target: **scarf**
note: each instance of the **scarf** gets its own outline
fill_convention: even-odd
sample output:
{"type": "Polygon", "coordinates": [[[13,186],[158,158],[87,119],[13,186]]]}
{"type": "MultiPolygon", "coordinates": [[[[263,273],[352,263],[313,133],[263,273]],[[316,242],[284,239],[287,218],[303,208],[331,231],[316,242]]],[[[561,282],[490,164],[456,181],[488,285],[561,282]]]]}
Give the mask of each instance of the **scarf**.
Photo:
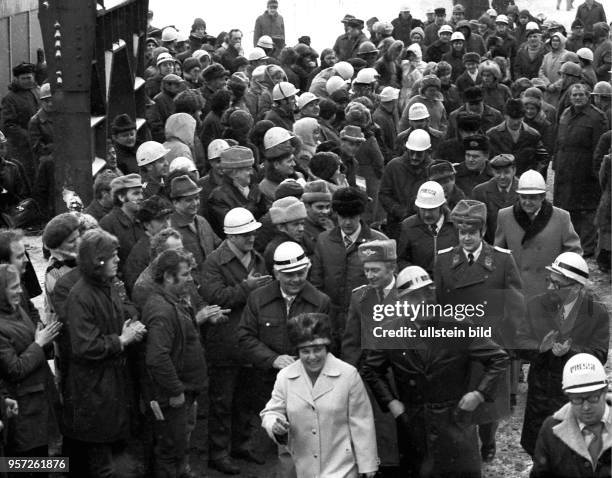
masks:
{"type": "Polygon", "coordinates": [[[518,201],[513,207],[514,218],[525,233],[521,241],[521,245],[523,245],[528,241],[532,239],[544,229],[548,223],[552,215],[553,207],[547,200],[544,200],[540,210],[532,222],[529,217],[521,207],[518,201]]]}

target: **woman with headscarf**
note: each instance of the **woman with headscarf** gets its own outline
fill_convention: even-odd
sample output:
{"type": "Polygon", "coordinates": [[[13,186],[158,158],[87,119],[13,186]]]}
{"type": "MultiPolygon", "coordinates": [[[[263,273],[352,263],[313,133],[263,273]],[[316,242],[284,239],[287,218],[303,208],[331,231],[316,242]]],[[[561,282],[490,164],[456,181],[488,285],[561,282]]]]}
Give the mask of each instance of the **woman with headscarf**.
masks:
{"type": "Polygon", "coordinates": [[[261,414],[262,426],[277,444],[289,447],[298,478],[305,478],[310,476],[354,478],[361,476],[372,478],[376,475],[378,463],[373,413],[366,390],[357,370],[352,366],[338,359],[329,352],[331,333],[328,315],[308,312],[288,320],[287,332],[290,341],[300,359],[279,372],[270,400],[261,414]]]}
{"type": "Polygon", "coordinates": [[[551,50],[544,55],[538,74],[538,77],[545,81],[548,85],[556,82],[560,79],[560,75],[559,71],[561,66],[561,60],[566,52],[565,48],[566,38],[560,32],[556,32],[551,35],[549,43],[551,50]]]}
{"type": "Polygon", "coordinates": [[[485,104],[503,113],[507,100],[511,99],[512,97],[510,89],[505,85],[500,83],[502,77],[502,73],[498,64],[494,61],[489,60],[480,64],[479,68],[479,72],[482,82],[480,86],[482,90],[485,104]]]}
{"type": "MultiPolygon", "coordinates": [[[[0,378],[7,390],[9,396],[18,400],[19,413],[8,422],[8,440],[6,454],[10,456],[48,456],[48,446],[51,441],[58,438],[59,432],[53,406],[56,396],[56,391],[51,371],[47,362],[46,351],[60,331],[61,323],[54,321],[44,327],[31,318],[20,305],[22,288],[18,271],[12,264],[0,264],[0,378]]],[[[39,476],[32,474],[24,476],[39,476]]]]}
{"type": "Polygon", "coordinates": [[[296,169],[303,174],[305,178],[309,181],[314,179],[309,166],[310,160],[315,153],[317,147],[320,142],[320,126],[315,118],[306,117],[298,120],[294,123],[293,132],[301,141],[301,146],[296,155],[296,169]]]}
{"type": "Polygon", "coordinates": [[[422,53],[421,48],[418,43],[413,43],[406,48],[405,59],[401,61],[401,86],[398,103],[398,111],[403,111],[407,101],[409,100],[412,94],[413,88],[416,82],[422,79],[424,71],[428,64],[422,60],[422,53]]]}

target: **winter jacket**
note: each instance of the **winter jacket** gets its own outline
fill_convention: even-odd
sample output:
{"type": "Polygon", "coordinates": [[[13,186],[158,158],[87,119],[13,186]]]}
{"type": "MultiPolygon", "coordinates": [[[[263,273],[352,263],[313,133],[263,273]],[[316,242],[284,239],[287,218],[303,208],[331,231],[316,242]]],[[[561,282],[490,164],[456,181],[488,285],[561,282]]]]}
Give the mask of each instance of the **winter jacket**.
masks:
{"type": "Polygon", "coordinates": [[[548,50],[545,44],[541,44],[532,60],[529,54],[529,49],[527,44],[523,44],[518,50],[513,63],[513,78],[516,79],[523,77],[525,77],[529,79],[538,77],[545,55],[548,54],[548,50]]]}
{"type": "Polygon", "coordinates": [[[114,142],[113,144],[116,152],[117,158],[117,166],[124,175],[136,173],[136,174],[140,174],[140,170],[137,163],[136,156],[136,152],[139,145],[137,144],[131,148],[126,147],[118,143],[114,142]]]}
{"type": "Polygon", "coordinates": [[[443,105],[446,112],[451,112],[457,109],[462,106],[463,102],[461,95],[457,87],[453,84],[449,84],[447,85],[442,85],[441,91],[443,98],[443,105]]]}
{"type": "Polygon", "coordinates": [[[458,77],[465,71],[465,67],[462,60],[463,56],[467,51],[465,48],[459,51],[452,48],[441,56],[441,61],[445,61],[450,64],[452,69],[451,74],[451,79],[452,83],[455,83],[458,77]]]}
{"type": "Polygon", "coordinates": [[[284,128],[288,130],[288,131],[292,131],[295,120],[293,113],[287,113],[278,107],[274,106],[265,114],[263,119],[268,120],[273,122],[275,126],[284,128]]]}
{"type": "Polygon", "coordinates": [[[149,126],[153,140],[162,143],[166,140],[165,131],[166,120],[175,112],[174,98],[162,89],[163,90],[153,98],[153,103],[147,107],[147,122],[149,126]]]}
{"type": "Polygon", "coordinates": [[[478,74],[474,81],[467,71],[463,71],[456,79],[455,84],[461,95],[463,102],[463,93],[467,88],[476,86],[476,85],[481,83],[481,78],[478,74]]]}
{"type": "Polygon", "coordinates": [[[583,110],[577,110],[572,106],[564,110],[560,118],[557,136],[554,167],[555,171],[554,198],[554,204],[566,210],[596,210],[601,193],[597,177],[593,169],[593,160],[594,150],[598,140],[607,129],[607,120],[603,112],[592,105],[588,105],[583,110]]]}
{"type": "Polygon", "coordinates": [[[407,18],[403,18],[400,14],[398,17],[392,20],[391,23],[393,27],[392,37],[396,40],[401,40],[407,47],[411,42],[410,35],[412,30],[417,27],[422,27],[422,23],[420,20],[416,19],[409,15],[407,18]]]}
{"type": "Polygon", "coordinates": [[[561,47],[555,51],[550,51],[544,55],[537,76],[549,83],[554,83],[560,79],[561,77],[559,72],[561,64],[561,58],[565,55],[566,51],[563,45],[564,43],[561,35],[556,35],[561,41],[561,47]]]}
{"type": "Polygon", "coordinates": [[[155,399],[161,406],[167,406],[170,398],[189,392],[197,394],[205,388],[207,379],[206,362],[194,311],[185,300],[172,295],[157,285],[142,311],[142,322],[147,328],[146,341],[144,345],[144,367],[141,378],[144,383],[143,396],[145,403],[155,399]]]}
{"type": "Polygon", "coordinates": [[[444,54],[450,52],[451,48],[450,42],[443,42],[438,39],[432,43],[428,45],[426,52],[424,56],[425,61],[430,62],[440,62],[444,54]]]}
{"type": "Polygon", "coordinates": [[[396,108],[391,112],[390,112],[380,106],[374,111],[372,118],[373,120],[380,129],[381,135],[381,139],[379,146],[384,159],[384,164],[388,163],[395,155],[395,144],[397,137],[399,122],[398,112],[396,108]]]}
{"type": "Polygon", "coordinates": [[[124,273],[128,257],[134,245],[145,235],[145,231],[141,223],[136,219],[132,220],[126,215],[120,207],[115,206],[111,211],[99,221],[100,227],[115,236],[119,242],[119,251],[118,253],[120,261],[119,265],[122,277],[124,273]]]}
{"type": "Polygon", "coordinates": [[[27,89],[23,89],[14,82],[8,86],[9,91],[2,99],[0,106],[0,130],[2,130],[8,141],[8,155],[23,164],[26,169],[29,176],[34,177],[35,170],[29,143],[28,128],[29,121],[38,110],[40,105],[39,94],[38,88],[27,89]]]}
{"type": "Polygon", "coordinates": [[[145,233],[134,246],[127,258],[124,270],[124,282],[128,293],[130,293],[139,276],[150,263],[151,262],[150,249],[150,236],[145,233]]]}
{"type": "MultiPolygon", "coordinates": [[[[382,410],[387,412],[390,401],[397,399],[404,404],[406,411],[396,419],[400,444],[404,462],[410,467],[409,476],[457,476],[473,478],[481,476],[481,467],[476,430],[470,421],[474,412],[462,417],[456,408],[460,400],[468,391],[479,390],[488,402],[495,397],[498,383],[502,381],[508,358],[507,354],[488,338],[464,339],[452,346],[446,340],[426,339],[420,341],[424,347],[416,351],[405,346],[405,341],[395,350],[368,350],[361,372],[382,410]],[[476,362],[481,364],[484,371],[473,389],[468,388],[470,366],[476,362]]],[[[446,322],[433,319],[427,325],[433,324],[438,329],[464,328],[468,324],[454,321],[446,322]]]]}
{"type": "Polygon", "coordinates": [[[486,134],[489,139],[489,154],[491,158],[503,153],[508,153],[514,155],[516,168],[516,175],[519,176],[524,172],[531,169],[542,171],[542,165],[537,163],[535,153],[538,148],[544,148],[540,134],[534,129],[523,123],[517,141],[514,142],[505,122],[504,122],[488,130],[486,134]]]}
{"type": "MultiPolygon", "coordinates": [[[[34,340],[37,325],[36,318],[29,317],[25,310],[19,305],[16,310],[7,301],[3,293],[0,302],[0,378],[9,397],[18,401],[20,414],[11,419],[7,445],[14,452],[25,452],[34,448],[45,446],[58,436],[52,436],[53,431],[57,434],[57,423],[53,406],[56,398],[52,374],[48,364],[45,352],[34,340]]],[[[3,277],[0,284],[0,290],[5,291],[7,284],[3,277]]]]}
{"type": "MultiPolygon", "coordinates": [[[[518,179],[514,177],[509,192],[500,190],[495,179],[491,179],[474,187],[470,194],[470,198],[481,202],[485,204],[487,208],[487,226],[484,238],[487,243],[492,244],[494,243],[497,224],[497,219],[499,210],[514,205],[518,199],[518,195],[516,191],[518,187],[518,179]]],[[[520,266],[515,254],[515,258],[520,266]]]]}
{"type": "Polygon", "coordinates": [[[226,240],[214,251],[207,257],[202,269],[202,273],[206,286],[202,289],[204,297],[209,303],[216,304],[223,308],[231,309],[228,322],[221,324],[212,325],[206,328],[206,350],[208,362],[216,366],[239,365],[245,362],[244,355],[238,343],[238,327],[242,313],[248,298],[252,291],[246,284],[247,275],[254,274],[268,275],[262,256],[258,252],[252,251],[252,261],[249,269],[245,268],[228,245],[226,240]]]}
{"type": "Polygon", "coordinates": [[[330,309],[330,298],[316,289],[307,281],[303,288],[294,299],[288,311],[285,300],[281,293],[279,282],[275,280],[268,284],[257,289],[249,294],[246,305],[243,311],[237,333],[239,344],[247,361],[259,368],[267,371],[268,378],[273,379],[277,373],[272,364],[277,357],[282,354],[295,355],[294,347],[290,344],[287,332],[287,320],[300,314],[316,312],[328,314],[330,309]]]}
{"type": "MultiPolygon", "coordinates": [[[[594,464],[585,442],[584,437],[578,425],[570,404],[566,403],[562,408],[546,419],[540,431],[533,461],[534,465],[530,473],[530,478],[602,478],[610,476],[611,471],[610,460],[612,443],[609,435],[603,444],[601,453],[596,463],[594,464]]],[[[609,431],[612,423],[609,414],[606,426],[609,431]]]]}
{"type": "Polygon", "coordinates": [[[108,208],[103,207],[99,200],[93,199],[92,201],[83,212],[90,215],[95,218],[98,222],[107,214],[112,210],[112,206],[108,208]]]}
{"type": "Polygon", "coordinates": [[[210,195],[215,188],[223,184],[223,177],[218,173],[211,169],[209,173],[198,181],[198,186],[202,189],[200,193],[200,208],[197,213],[209,221],[211,221],[211,212],[209,202],[210,195]]]}
{"type": "Polygon", "coordinates": [[[406,151],[402,156],[395,158],[389,162],[384,171],[379,191],[379,199],[388,216],[387,224],[388,228],[388,233],[392,238],[399,239],[399,225],[402,220],[408,217],[416,212],[414,202],[418,189],[427,179],[427,163],[418,169],[413,168],[409,162],[408,154],[406,151]]]}
{"type": "Polygon", "coordinates": [[[548,273],[546,269],[555,259],[559,255],[564,252],[574,252],[582,255],[580,240],[571,222],[570,216],[567,211],[554,207],[550,213],[546,213],[545,206],[540,212],[533,223],[529,225],[525,223],[521,224],[517,220],[518,211],[510,206],[499,210],[495,234],[495,245],[512,250],[515,259],[521,275],[526,296],[531,296],[545,292],[548,286],[547,279],[548,273]],[[525,236],[528,228],[529,235],[525,236]]]}
{"type": "Polygon", "coordinates": [[[53,133],[53,122],[47,113],[42,108],[29,120],[28,131],[31,149],[35,157],[39,160],[42,156],[46,156],[52,154],[54,148],[53,133]]]}
{"type": "MultiPolygon", "coordinates": [[[[527,315],[517,334],[518,352],[523,359],[530,361],[530,371],[528,381],[528,392],[523,429],[520,443],[526,451],[533,455],[539,430],[544,420],[567,402],[567,397],[562,390],[562,375],[565,364],[576,353],[589,353],[605,364],[609,346],[609,314],[604,304],[589,291],[583,290],[570,314],[566,319],[570,324],[570,330],[562,331],[559,308],[561,301],[555,293],[548,291],[533,297],[527,303],[527,315]],[[559,332],[561,342],[569,338],[572,346],[567,354],[557,357],[549,350],[540,354],[539,347],[546,335],[553,330],[559,332]]],[[[540,475],[544,476],[559,476],[557,475],[540,475]]]]}
{"type": "Polygon", "coordinates": [[[414,95],[413,88],[419,83],[428,64],[422,61],[422,57],[421,48],[416,44],[409,46],[409,50],[414,51],[417,57],[415,61],[411,62],[407,60],[403,60],[401,63],[401,86],[398,104],[398,111],[403,111],[407,101],[414,95]]]}
{"type": "Polygon", "coordinates": [[[429,275],[432,276],[437,256],[438,251],[457,245],[458,241],[457,233],[450,219],[450,209],[444,212],[444,220],[442,226],[435,236],[429,225],[425,224],[419,215],[415,214],[402,221],[397,250],[398,262],[398,269],[401,270],[408,266],[414,265],[419,266],[426,270],[429,275]]]}
{"type": "Polygon", "coordinates": [[[279,14],[275,16],[270,15],[266,10],[263,14],[257,17],[254,28],[253,41],[253,45],[256,46],[258,41],[261,36],[266,35],[270,36],[273,40],[277,39],[278,44],[275,44],[275,48],[279,51],[285,46],[285,30],[283,17],[279,14]]]}
{"type": "Polygon", "coordinates": [[[512,98],[511,90],[506,85],[495,82],[491,87],[488,87],[483,84],[479,85],[482,89],[485,105],[489,106],[503,113],[505,109],[505,105],[508,100],[512,98]]]}
{"type": "Polygon", "coordinates": [[[593,67],[597,76],[598,81],[608,81],[610,68],[612,67],[612,40],[606,39],[595,47],[593,63],[593,67]]]}
{"type": "Polygon", "coordinates": [[[607,23],[606,16],[604,9],[602,4],[596,1],[595,0],[590,8],[586,3],[581,4],[577,9],[575,19],[578,19],[582,21],[584,25],[584,32],[593,32],[593,26],[595,23],[602,22],[607,23]]]}
{"type": "Polygon", "coordinates": [[[279,372],[271,398],[261,413],[262,425],[274,441],[275,436],[272,430],[273,424],[280,418],[289,420],[288,438],[297,478],[336,476],[346,478],[354,478],[378,469],[378,460],[374,427],[374,418],[368,395],[358,371],[352,366],[328,353],[316,383],[312,385],[301,359],[279,372]]]}
{"type": "Polygon", "coordinates": [[[5,212],[9,211],[11,207],[15,206],[21,201],[30,196],[31,191],[30,184],[26,177],[24,169],[22,165],[4,158],[0,157],[0,211],[5,212]]]}
{"type": "Polygon", "coordinates": [[[361,33],[356,38],[352,38],[346,33],[337,38],[335,43],[333,49],[336,54],[338,61],[346,61],[352,58],[356,58],[357,50],[361,43],[368,40],[365,34],[361,33]]]}
{"type": "Polygon", "coordinates": [[[343,241],[340,228],[336,227],[319,235],[312,261],[312,268],[310,272],[310,280],[314,286],[328,295],[331,300],[332,320],[332,335],[339,342],[344,330],[346,315],[350,301],[351,293],[353,289],[366,283],[367,281],[363,271],[363,266],[357,254],[358,246],[362,243],[374,240],[388,238],[383,234],[370,228],[365,224],[361,222],[361,231],[356,241],[347,249],[343,241]]]}
{"type": "Polygon", "coordinates": [[[477,185],[487,182],[493,177],[493,173],[492,169],[488,163],[485,166],[481,171],[476,171],[468,170],[464,161],[455,167],[456,173],[455,180],[456,186],[463,191],[465,191],[469,198],[471,193],[477,185]]]}
{"type": "Polygon", "coordinates": [[[78,264],[82,275],[69,294],[65,308],[68,312],[66,326],[70,344],[66,358],[67,370],[64,378],[63,399],[63,435],[73,439],[93,443],[110,443],[125,439],[129,436],[132,388],[128,375],[128,350],[124,350],[119,340],[126,317],[118,292],[113,285],[96,277],[93,271],[95,266],[90,261],[78,264]]]}

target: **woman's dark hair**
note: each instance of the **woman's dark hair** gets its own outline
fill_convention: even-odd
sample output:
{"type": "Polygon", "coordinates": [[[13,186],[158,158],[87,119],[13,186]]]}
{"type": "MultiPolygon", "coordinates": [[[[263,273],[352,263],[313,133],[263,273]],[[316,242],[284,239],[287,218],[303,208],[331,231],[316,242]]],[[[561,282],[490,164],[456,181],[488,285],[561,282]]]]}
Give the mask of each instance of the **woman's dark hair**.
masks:
{"type": "Polygon", "coordinates": [[[288,66],[294,65],[297,61],[299,56],[295,49],[291,47],[284,47],[281,51],[279,55],[279,60],[281,65],[288,66]]]}
{"type": "Polygon", "coordinates": [[[216,115],[221,116],[226,109],[229,108],[231,100],[231,93],[228,89],[223,88],[214,93],[211,98],[211,109],[216,115]]]}
{"type": "Polygon", "coordinates": [[[287,329],[288,337],[292,345],[296,348],[300,343],[309,342],[321,338],[331,341],[331,328],[329,318],[327,314],[319,313],[303,313],[289,319],[287,325],[287,329]]]}

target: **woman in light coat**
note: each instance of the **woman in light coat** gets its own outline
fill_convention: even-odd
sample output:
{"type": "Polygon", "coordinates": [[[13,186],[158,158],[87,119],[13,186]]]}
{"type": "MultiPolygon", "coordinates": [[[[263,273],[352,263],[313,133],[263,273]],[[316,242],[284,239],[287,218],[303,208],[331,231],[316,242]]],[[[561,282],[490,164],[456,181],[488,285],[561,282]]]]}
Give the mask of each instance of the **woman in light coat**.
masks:
{"type": "Polygon", "coordinates": [[[261,414],[263,427],[276,443],[287,448],[292,457],[298,478],[314,477],[355,478],[362,474],[368,478],[373,478],[378,468],[377,448],[372,408],[363,383],[356,369],[327,352],[331,341],[329,319],[326,314],[308,313],[299,315],[289,320],[288,325],[289,338],[298,351],[299,359],[279,372],[270,400],[261,414]]]}

